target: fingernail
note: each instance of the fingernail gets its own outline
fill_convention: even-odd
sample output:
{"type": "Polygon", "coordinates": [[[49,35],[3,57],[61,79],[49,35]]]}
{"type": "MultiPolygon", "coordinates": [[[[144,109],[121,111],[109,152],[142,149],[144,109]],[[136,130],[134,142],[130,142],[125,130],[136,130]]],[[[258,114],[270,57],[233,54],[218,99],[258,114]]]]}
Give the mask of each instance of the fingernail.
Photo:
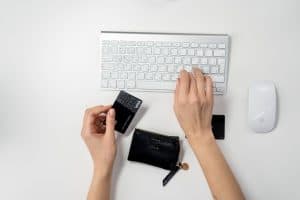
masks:
{"type": "Polygon", "coordinates": [[[113,117],[115,114],[115,110],[114,109],[110,109],[108,113],[110,117],[113,117]]]}

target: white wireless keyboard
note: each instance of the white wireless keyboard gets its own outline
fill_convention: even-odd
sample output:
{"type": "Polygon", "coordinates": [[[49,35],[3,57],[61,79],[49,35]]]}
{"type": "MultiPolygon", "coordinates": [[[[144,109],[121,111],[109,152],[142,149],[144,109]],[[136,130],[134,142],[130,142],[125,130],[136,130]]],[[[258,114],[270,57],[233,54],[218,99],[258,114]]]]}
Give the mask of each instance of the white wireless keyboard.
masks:
{"type": "Polygon", "coordinates": [[[173,91],[175,88],[175,83],[181,69],[185,69],[190,72],[193,67],[199,67],[205,75],[211,76],[214,83],[214,94],[221,95],[225,93],[227,80],[229,52],[229,35],[206,35],[198,34],[146,33],[101,31],[101,87],[105,89],[116,90],[160,91],[158,92],[173,91]]]}

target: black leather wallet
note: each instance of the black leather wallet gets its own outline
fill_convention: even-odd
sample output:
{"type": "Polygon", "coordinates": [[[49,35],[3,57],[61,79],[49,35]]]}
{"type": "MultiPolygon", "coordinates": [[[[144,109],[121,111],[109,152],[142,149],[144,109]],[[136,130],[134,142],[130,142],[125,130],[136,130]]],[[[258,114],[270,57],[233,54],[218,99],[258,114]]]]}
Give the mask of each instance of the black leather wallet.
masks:
{"type": "Polygon", "coordinates": [[[175,136],[167,136],[139,129],[135,129],[133,136],[128,158],[129,161],[135,161],[144,163],[148,164],[168,170],[174,170],[178,168],[178,162],[180,147],[179,137],[175,136]]]}

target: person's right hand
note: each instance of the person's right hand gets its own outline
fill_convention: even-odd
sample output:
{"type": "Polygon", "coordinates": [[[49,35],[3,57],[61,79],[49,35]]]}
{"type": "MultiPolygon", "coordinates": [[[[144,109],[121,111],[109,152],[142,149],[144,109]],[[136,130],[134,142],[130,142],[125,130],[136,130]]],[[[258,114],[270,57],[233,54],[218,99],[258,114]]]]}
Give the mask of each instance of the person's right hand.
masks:
{"type": "Polygon", "coordinates": [[[194,68],[192,73],[188,73],[187,71],[183,70],[180,72],[180,76],[176,84],[176,88],[174,98],[174,109],[175,113],[180,125],[184,132],[189,142],[192,146],[196,142],[204,142],[208,138],[213,137],[211,123],[212,116],[213,100],[212,81],[209,76],[204,76],[199,69],[194,68]]]}
{"type": "Polygon", "coordinates": [[[111,104],[107,106],[98,106],[91,108],[87,109],[84,116],[83,125],[81,135],[87,146],[93,160],[94,166],[94,172],[102,176],[108,177],[111,175],[114,161],[116,156],[115,126],[115,110],[111,108],[111,104]],[[104,120],[106,122],[106,126],[105,124],[104,120]]]}

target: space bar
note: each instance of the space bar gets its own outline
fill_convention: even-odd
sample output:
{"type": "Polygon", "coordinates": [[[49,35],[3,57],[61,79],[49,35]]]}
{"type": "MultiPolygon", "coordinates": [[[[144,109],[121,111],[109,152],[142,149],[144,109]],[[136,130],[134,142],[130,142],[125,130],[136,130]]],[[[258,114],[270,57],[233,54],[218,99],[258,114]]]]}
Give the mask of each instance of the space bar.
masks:
{"type": "Polygon", "coordinates": [[[176,82],[174,81],[157,82],[151,81],[136,81],[136,89],[140,89],[153,90],[175,90],[175,86],[176,82]]]}

